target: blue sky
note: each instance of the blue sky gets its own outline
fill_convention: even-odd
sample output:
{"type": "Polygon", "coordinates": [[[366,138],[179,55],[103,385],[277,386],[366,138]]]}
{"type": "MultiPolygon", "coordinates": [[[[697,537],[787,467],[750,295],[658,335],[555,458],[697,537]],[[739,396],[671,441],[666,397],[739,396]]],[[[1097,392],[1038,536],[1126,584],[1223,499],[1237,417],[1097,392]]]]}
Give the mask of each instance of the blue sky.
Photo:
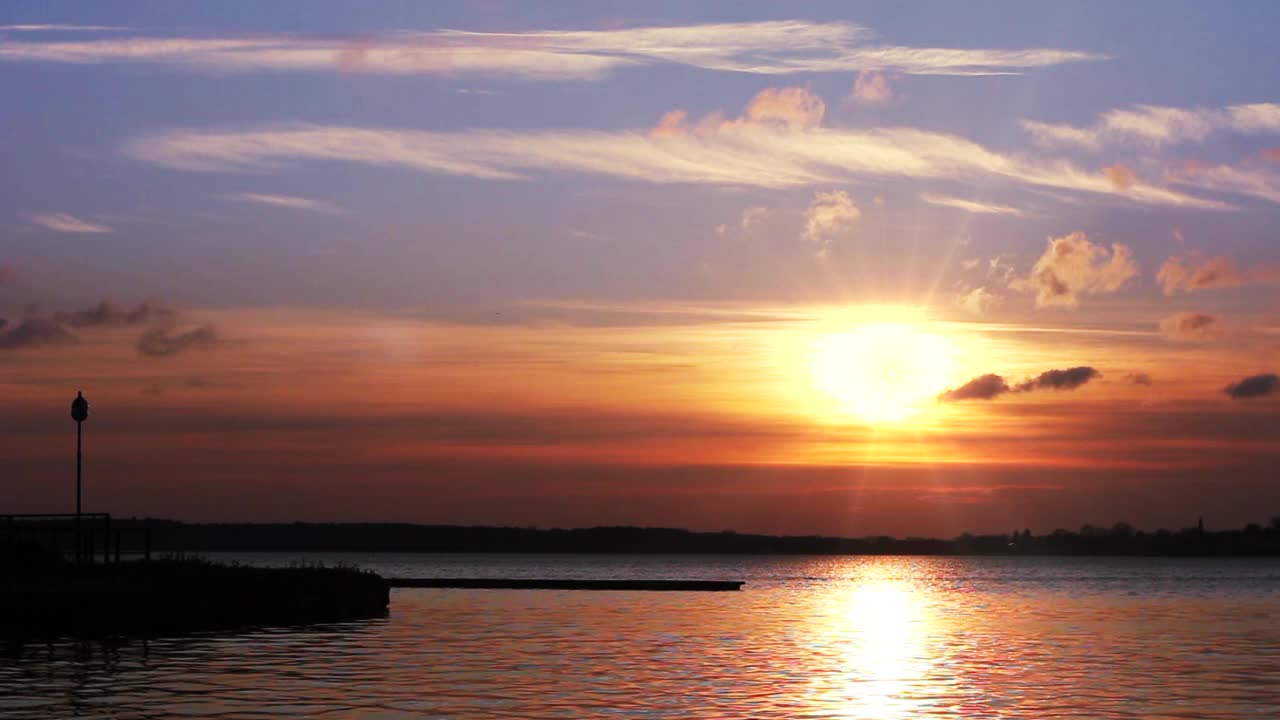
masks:
{"type": "MultiPolygon", "coordinates": [[[[107,25],[131,29],[105,32],[5,31],[6,41],[27,43],[148,37],[189,38],[260,37],[274,34],[375,43],[400,31],[587,29],[804,18],[808,23],[853,22],[875,33],[872,42],[918,47],[1011,49],[1052,48],[1105,55],[1108,59],[1017,69],[1015,75],[975,77],[896,75],[887,107],[846,103],[854,73],[845,70],[774,75],[716,71],[663,62],[621,68],[595,81],[570,78],[533,82],[496,73],[392,74],[270,68],[242,72],[176,62],[3,62],[0,79],[14,100],[3,119],[6,192],[0,209],[18,224],[35,209],[96,218],[116,230],[108,248],[10,229],[1,240],[6,255],[55,281],[59,267],[107,267],[152,292],[200,303],[225,303],[220,289],[161,276],[193,261],[251,276],[255,265],[301,263],[320,273],[334,254],[354,262],[351,285],[375,301],[386,276],[426,250],[448,268],[436,285],[464,276],[539,296],[561,288],[571,294],[704,294],[700,281],[648,254],[630,255],[626,247],[667,242],[687,250],[735,210],[734,203],[804,202],[807,188],[768,191],[701,186],[672,188],[569,173],[540,172],[526,182],[481,182],[454,176],[321,162],[292,162],[272,173],[183,173],[138,162],[120,151],[131,139],[170,129],[239,129],[291,123],[447,131],[475,128],[641,131],[673,108],[697,117],[717,110],[733,115],[764,87],[801,85],[827,101],[825,124],[848,128],[905,127],[957,135],[998,151],[1023,152],[1030,146],[1021,119],[1086,126],[1102,112],[1144,104],[1182,108],[1210,108],[1271,100],[1266,58],[1275,56],[1266,30],[1278,12],[1268,3],[1234,5],[1229,14],[1195,3],[1076,4],[1056,9],[989,4],[848,5],[705,4],[683,17],[681,4],[558,4],[550,8],[500,3],[469,5],[397,3],[339,7],[326,3],[221,4],[209,7],[143,3],[109,7],[71,4],[7,7],[3,24],[107,25]],[[225,198],[244,192],[314,198],[352,211],[328,217],[241,207],[225,198]],[[620,253],[644,288],[617,278],[601,286],[581,273],[557,271],[563,261],[610,266],[620,253]],[[632,218],[656,203],[666,203],[665,219],[647,227],[632,218]],[[564,238],[565,230],[618,238],[608,251],[583,237],[564,238]],[[357,266],[382,251],[387,262],[361,272],[357,266]]],[[[1174,210],[1154,212],[1121,204],[1077,212],[1076,228],[1108,232],[1143,250],[1166,243],[1172,225],[1206,236],[1224,221],[1220,213],[1174,210]]],[[[1016,229],[978,227],[993,252],[1067,231],[1060,223],[1028,221],[1016,229]]],[[[1187,159],[1232,159],[1267,146],[1268,138],[1224,135],[1184,152],[1187,159]]],[[[1257,255],[1268,230],[1267,208],[1251,218],[1229,218],[1234,250],[1257,255]]],[[[260,302],[323,302],[324,298],[280,278],[260,302]]],[[[907,223],[927,223],[927,253],[946,246],[957,223],[911,216],[907,223]]],[[[859,181],[858,193],[893,197],[904,183],[859,181]]],[[[979,178],[956,177],[938,190],[990,192],[979,178]]],[[[384,293],[387,304],[446,299],[438,294],[384,293]]],[[[1098,166],[1129,155],[1124,147],[1083,162],[1098,166]]],[[[908,183],[901,205],[919,190],[908,183]]]]}

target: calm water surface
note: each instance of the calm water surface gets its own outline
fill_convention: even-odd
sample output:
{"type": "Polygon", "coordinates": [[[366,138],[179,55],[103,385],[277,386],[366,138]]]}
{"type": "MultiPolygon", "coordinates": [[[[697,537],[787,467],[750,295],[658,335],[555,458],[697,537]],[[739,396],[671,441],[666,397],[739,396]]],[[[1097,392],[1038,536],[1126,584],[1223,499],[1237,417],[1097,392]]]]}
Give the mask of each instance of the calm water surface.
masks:
{"type": "MultiPolygon", "coordinates": [[[[71,643],[40,644],[0,658],[0,718],[266,718],[299,717],[350,718],[870,718],[1280,718],[1280,561],[1234,560],[656,557],[360,555],[327,555],[323,560],[354,562],[388,575],[746,579],[743,593],[675,593],[437,590],[393,590],[390,617],[366,622],[135,642],[115,649],[71,643]]],[[[260,555],[235,558],[267,564],[322,556],[260,555]]]]}

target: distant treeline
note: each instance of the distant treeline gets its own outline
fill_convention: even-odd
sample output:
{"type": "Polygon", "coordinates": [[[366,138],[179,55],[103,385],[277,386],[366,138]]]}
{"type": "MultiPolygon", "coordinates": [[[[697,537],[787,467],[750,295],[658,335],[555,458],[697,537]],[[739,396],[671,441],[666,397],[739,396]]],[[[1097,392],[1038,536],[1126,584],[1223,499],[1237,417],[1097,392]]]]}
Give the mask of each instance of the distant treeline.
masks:
{"type": "Polygon", "coordinates": [[[1143,532],[1124,522],[1108,527],[1086,525],[1078,531],[1057,530],[1040,536],[1027,529],[999,535],[962,535],[953,539],[873,537],[777,536],[731,532],[695,532],[681,529],[638,527],[603,527],[572,529],[396,524],[391,523],[193,524],[167,520],[116,519],[116,527],[150,526],[153,548],[158,551],[380,551],[540,553],[652,553],[675,554],[710,553],[747,554],[1064,555],[1229,556],[1280,556],[1280,520],[1278,516],[1265,525],[1251,524],[1239,530],[1206,531],[1198,527],[1172,531],[1143,532]]]}

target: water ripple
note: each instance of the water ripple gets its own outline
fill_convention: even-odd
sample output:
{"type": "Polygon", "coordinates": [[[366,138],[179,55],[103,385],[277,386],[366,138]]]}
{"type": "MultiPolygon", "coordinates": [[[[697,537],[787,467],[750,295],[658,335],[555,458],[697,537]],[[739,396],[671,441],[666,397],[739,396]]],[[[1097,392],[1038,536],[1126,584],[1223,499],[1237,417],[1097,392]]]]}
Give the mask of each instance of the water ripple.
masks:
{"type": "Polygon", "coordinates": [[[479,575],[746,578],[746,591],[725,594],[397,589],[389,618],[332,625],[137,641],[116,647],[72,642],[33,645],[0,660],[0,718],[866,718],[875,720],[952,718],[1280,718],[1280,565],[1272,561],[1231,562],[1045,559],[803,558],[580,558],[377,556],[361,564],[396,574],[479,575]]]}

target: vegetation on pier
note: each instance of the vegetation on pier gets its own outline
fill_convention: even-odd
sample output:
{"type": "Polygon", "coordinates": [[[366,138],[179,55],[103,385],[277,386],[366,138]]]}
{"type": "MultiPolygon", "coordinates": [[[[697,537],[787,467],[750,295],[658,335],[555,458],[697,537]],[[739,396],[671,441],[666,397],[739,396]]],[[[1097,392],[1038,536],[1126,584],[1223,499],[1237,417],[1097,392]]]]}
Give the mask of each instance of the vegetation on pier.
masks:
{"type": "Polygon", "coordinates": [[[0,569],[6,578],[0,590],[0,637],[13,639],[60,636],[151,635],[227,629],[253,625],[331,622],[385,615],[390,595],[385,581],[377,575],[349,567],[310,566],[270,568],[218,564],[196,559],[167,559],[94,565],[69,563],[31,543],[9,543],[0,552],[0,569]]]}

